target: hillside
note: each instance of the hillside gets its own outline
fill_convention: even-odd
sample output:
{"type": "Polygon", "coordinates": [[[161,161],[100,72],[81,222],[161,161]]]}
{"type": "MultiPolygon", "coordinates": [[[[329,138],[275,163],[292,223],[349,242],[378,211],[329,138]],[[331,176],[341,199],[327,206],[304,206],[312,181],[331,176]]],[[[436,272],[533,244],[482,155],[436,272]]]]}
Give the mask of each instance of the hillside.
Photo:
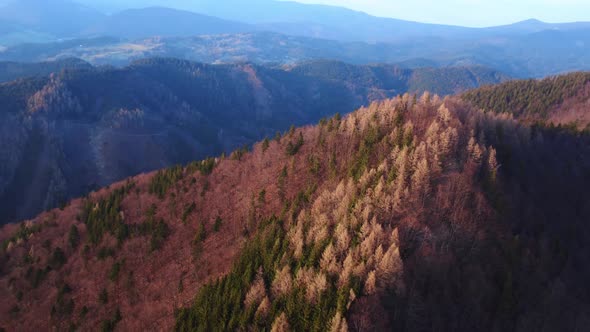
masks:
{"type": "MultiPolygon", "coordinates": [[[[130,39],[112,38],[96,38],[35,44],[13,45],[0,51],[0,60],[13,61],[30,61],[34,62],[76,57],[96,65],[127,65],[134,60],[149,57],[171,57],[210,63],[231,63],[252,62],[260,64],[292,64],[311,60],[332,59],[356,64],[397,63],[409,68],[424,67],[447,67],[482,66],[502,72],[513,77],[534,78],[590,69],[590,57],[584,45],[590,45],[590,29],[574,30],[553,30],[517,35],[493,35],[476,39],[417,37],[404,41],[384,43],[345,42],[333,40],[293,36],[263,31],[243,33],[186,36],[185,32],[177,32],[181,37],[135,38],[130,39]]],[[[141,35],[153,34],[166,36],[176,29],[172,25],[168,31],[155,31],[158,27],[135,30],[134,26],[141,27],[147,24],[124,19],[119,21],[130,30],[141,35]]],[[[208,31],[224,31],[225,24],[217,30],[213,24],[208,31]]],[[[192,24],[200,27],[198,18],[192,24]]]]}
{"type": "MultiPolygon", "coordinates": [[[[358,67],[335,63],[330,64],[347,71],[366,73],[368,80],[358,81],[356,76],[341,73],[330,66],[318,67],[313,74],[297,67],[285,69],[246,64],[232,65],[209,65],[170,59],[140,60],[125,68],[85,68],[60,71],[48,77],[38,77],[10,82],[0,85],[0,165],[0,224],[31,217],[44,210],[58,206],[70,198],[81,196],[92,190],[140,173],[223,153],[286,130],[292,125],[302,125],[316,122],[339,111],[349,112],[371,101],[385,98],[409,91],[419,92],[424,87],[415,87],[410,83],[420,72],[390,66],[358,67]]],[[[440,70],[443,74],[454,70],[454,76],[440,75],[433,91],[444,93],[474,87],[481,83],[496,83],[505,77],[492,71],[469,80],[460,79],[459,86],[455,79],[472,75],[472,68],[440,70]]],[[[49,69],[51,64],[40,64],[40,68],[49,69]]],[[[23,71],[35,65],[22,64],[23,71]]]]}
{"type": "Polygon", "coordinates": [[[56,37],[64,38],[77,36],[81,30],[90,25],[94,24],[106,18],[104,14],[89,7],[81,5],[75,1],[65,0],[19,0],[17,1],[11,1],[5,5],[0,7],[0,19],[19,25],[23,28],[56,37]]]}
{"type": "Polygon", "coordinates": [[[242,23],[224,20],[214,17],[160,7],[152,7],[141,9],[132,9],[113,14],[95,25],[88,27],[81,35],[113,36],[121,38],[130,38],[132,39],[154,37],[158,36],[163,37],[182,37],[198,35],[223,34],[234,33],[243,33],[256,30],[256,28],[242,23]],[[153,23],[158,21],[158,25],[153,23]]]}
{"type": "Polygon", "coordinates": [[[493,331],[583,330],[590,319],[589,254],[590,193],[586,185],[590,179],[590,137],[556,129],[532,128],[504,115],[481,111],[457,97],[441,98],[426,94],[416,100],[409,95],[372,104],[344,117],[336,116],[324,119],[316,126],[295,129],[255,145],[251,151],[240,149],[228,156],[134,177],[71,202],[61,210],[49,211],[26,223],[4,226],[0,232],[0,296],[0,321],[6,330],[32,329],[129,330],[312,330],[493,331]]]}
{"type": "Polygon", "coordinates": [[[530,123],[538,123],[571,126],[581,130],[590,129],[590,114],[589,110],[590,100],[590,73],[576,73],[539,80],[528,80],[512,81],[493,86],[487,86],[464,93],[463,98],[484,110],[499,113],[508,113],[530,123]]]}
{"type": "Polygon", "coordinates": [[[68,69],[88,69],[92,67],[91,65],[81,60],[73,58],[56,61],[33,63],[9,62],[0,62],[0,82],[6,82],[31,77],[41,77],[48,76],[52,73],[58,73],[63,70],[68,69]]]}
{"type": "MultiPolygon", "coordinates": [[[[173,0],[128,0],[124,2],[111,0],[77,0],[92,7],[106,7],[110,12],[131,8],[141,8],[147,6],[165,6],[258,25],[268,30],[292,35],[323,38],[347,41],[380,42],[394,42],[416,38],[442,38],[477,39],[493,35],[516,36],[548,30],[559,30],[564,31],[589,28],[589,22],[581,22],[558,24],[548,23],[535,20],[529,20],[508,25],[486,28],[473,28],[445,25],[429,24],[385,17],[377,17],[342,7],[313,4],[306,4],[294,1],[256,0],[247,1],[233,0],[201,0],[197,1],[173,0]]],[[[389,13],[389,15],[405,16],[405,13],[389,13]]]]}
{"type": "Polygon", "coordinates": [[[449,95],[458,93],[481,86],[494,84],[510,80],[508,76],[488,68],[475,66],[461,67],[429,68],[419,68],[409,69],[393,65],[375,64],[363,66],[356,66],[337,61],[317,60],[294,65],[292,72],[318,78],[354,82],[363,86],[378,86],[390,90],[402,90],[414,93],[418,92],[431,91],[441,95],[449,95]]]}

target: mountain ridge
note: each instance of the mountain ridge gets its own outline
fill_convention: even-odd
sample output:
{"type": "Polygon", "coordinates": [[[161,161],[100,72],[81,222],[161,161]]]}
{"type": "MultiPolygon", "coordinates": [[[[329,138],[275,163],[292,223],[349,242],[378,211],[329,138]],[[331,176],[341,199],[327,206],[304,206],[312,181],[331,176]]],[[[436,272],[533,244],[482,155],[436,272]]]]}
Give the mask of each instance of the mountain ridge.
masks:
{"type": "Polygon", "coordinates": [[[8,47],[0,51],[0,59],[12,61],[31,61],[35,62],[77,57],[96,65],[111,65],[124,66],[136,59],[150,57],[172,57],[208,63],[230,63],[253,62],[260,64],[289,65],[304,61],[323,59],[333,59],[358,64],[384,63],[399,64],[411,68],[429,66],[435,67],[478,66],[490,67],[516,78],[539,78],[574,71],[590,69],[590,59],[584,45],[590,45],[590,29],[566,31],[552,30],[518,36],[505,36],[485,38],[477,41],[465,40],[449,40],[437,38],[415,39],[409,42],[372,44],[355,42],[341,42],[330,40],[283,35],[271,32],[258,32],[234,34],[208,35],[178,38],[160,37],[141,39],[100,38],[71,40],[45,44],[29,44],[8,47]]]}
{"type": "Polygon", "coordinates": [[[308,330],[347,326],[368,330],[395,328],[414,331],[426,325],[445,330],[469,331],[486,319],[494,323],[485,330],[521,328],[526,331],[560,326],[569,331],[584,326],[588,304],[586,278],[590,271],[583,263],[590,251],[586,240],[589,194],[584,184],[588,177],[590,137],[556,129],[528,127],[505,115],[482,112],[456,96],[443,99],[426,94],[414,100],[410,95],[377,102],[344,117],[336,116],[322,120],[317,126],[291,129],[273,140],[261,141],[250,151],[239,149],[230,155],[139,176],[98,191],[59,210],[43,213],[33,222],[4,226],[0,231],[0,286],[3,297],[0,313],[9,328],[18,328],[24,323],[43,329],[50,324],[57,327],[143,329],[207,330],[245,328],[290,328],[308,330]],[[456,321],[456,313],[470,312],[456,321]]]}
{"type": "Polygon", "coordinates": [[[140,9],[129,9],[108,16],[107,20],[85,30],[81,35],[115,36],[121,38],[144,38],[157,36],[166,37],[179,37],[195,35],[220,34],[241,32],[242,33],[256,30],[258,28],[242,23],[229,21],[206,15],[178,10],[164,7],[148,7],[140,9]],[[152,24],[156,21],[160,22],[156,25],[152,24]]]}
{"type": "MultiPolygon", "coordinates": [[[[259,29],[302,36],[353,42],[404,42],[415,38],[472,39],[488,38],[498,35],[508,35],[515,36],[555,29],[564,30],[590,28],[590,22],[548,23],[529,20],[503,26],[483,28],[472,28],[447,25],[422,23],[391,18],[378,17],[337,6],[303,4],[289,1],[268,1],[246,4],[240,1],[226,2],[226,6],[218,7],[218,1],[176,5],[170,2],[155,1],[137,6],[126,6],[107,15],[95,10],[91,16],[92,2],[77,2],[61,0],[50,7],[21,4],[14,2],[0,8],[0,18],[3,11],[6,19],[22,23],[27,28],[44,30],[36,32],[54,34],[55,39],[63,38],[82,37],[79,32],[107,32],[123,38],[125,30],[109,29],[109,24],[114,22],[120,25],[136,27],[135,37],[143,30],[152,31],[152,35],[165,35],[172,30],[181,31],[189,25],[188,18],[203,15],[213,16],[220,19],[216,22],[210,18],[208,26],[210,31],[223,30],[223,26],[232,26],[240,32],[246,32],[259,29]],[[158,7],[160,12],[158,16],[169,18],[170,24],[161,25],[160,29],[156,26],[150,25],[129,13],[154,12],[158,7]],[[68,23],[55,18],[61,12],[70,14],[67,16],[84,18],[68,23]],[[36,16],[32,19],[28,7],[37,8],[36,16]],[[124,21],[120,18],[126,13],[124,21]]],[[[191,31],[198,33],[204,31],[202,27],[191,31]]]]}
{"type": "MultiPolygon", "coordinates": [[[[451,93],[478,86],[484,82],[495,83],[508,78],[496,72],[483,69],[474,80],[471,70],[462,68],[440,70],[412,70],[389,66],[355,66],[326,61],[317,67],[300,66],[289,69],[248,64],[210,65],[175,59],[144,59],[123,68],[102,67],[66,68],[47,77],[39,77],[0,84],[0,100],[4,106],[1,112],[1,140],[12,143],[0,146],[3,175],[0,179],[2,201],[0,214],[5,221],[25,218],[42,209],[57,206],[63,201],[135,174],[226,152],[287,129],[292,125],[304,125],[333,114],[333,109],[352,110],[371,101],[415,90],[431,88],[443,93],[451,93]],[[346,70],[353,75],[338,75],[346,70]],[[437,84],[428,84],[432,78],[437,84]]],[[[45,70],[52,71],[51,64],[45,70]]]]}

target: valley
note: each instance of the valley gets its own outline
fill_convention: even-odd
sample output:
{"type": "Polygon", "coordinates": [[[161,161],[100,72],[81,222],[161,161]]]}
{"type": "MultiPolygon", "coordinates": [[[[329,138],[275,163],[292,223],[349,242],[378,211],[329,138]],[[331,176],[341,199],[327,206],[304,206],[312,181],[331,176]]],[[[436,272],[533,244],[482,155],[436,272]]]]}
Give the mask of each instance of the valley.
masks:
{"type": "Polygon", "coordinates": [[[2,127],[0,137],[4,143],[0,148],[2,171],[0,178],[0,219],[4,223],[29,218],[46,209],[57,207],[71,199],[130,176],[229,152],[297,126],[314,123],[338,112],[347,113],[370,102],[408,92],[432,91],[447,94],[506,80],[506,76],[486,68],[405,69],[390,65],[358,66],[332,61],[311,62],[287,68],[266,67],[252,64],[210,65],[174,59],[145,59],[123,68],[100,68],[75,60],[34,65],[6,64],[16,72],[63,69],[49,75],[8,82],[0,85],[0,95],[2,127]],[[37,167],[44,169],[36,178],[31,176],[37,167]],[[36,193],[35,199],[29,198],[32,191],[36,193]]]}

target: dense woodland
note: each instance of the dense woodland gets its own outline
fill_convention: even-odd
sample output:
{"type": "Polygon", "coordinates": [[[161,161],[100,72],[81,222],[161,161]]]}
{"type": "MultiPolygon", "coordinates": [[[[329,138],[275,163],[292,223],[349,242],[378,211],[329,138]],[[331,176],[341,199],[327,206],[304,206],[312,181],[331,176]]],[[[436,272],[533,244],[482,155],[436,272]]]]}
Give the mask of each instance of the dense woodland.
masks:
{"type": "Polygon", "coordinates": [[[435,92],[449,93],[503,80],[504,76],[482,68],[473,76],[475,69],[461,68],[422,70],[401,69],[395,66],[356,66],[335,62],[308,63],[297,67],[283,68],[248,64],[210,65],[175,59],[144,59],[124,68],[94,67],[78,60],[66,60],[54,63],[30,64],[6,63],[0,66],[12,69],[5,73],[53,72],[50,76],[38,76],[0,84],[0,141],[7,144],[0,145],[0,224],[29,218],[44,210],[60,206],[67,200],[134,175],[225,153],[288,129],[292,125],[299,126],[316,122],[339,111],[346,113],[372,101],[423,88],[413,83],[426,71],[438,77],[439,86],[430,86],[435,92]]]}
{"type": "Polygon", "coordinates": [[[510,114],[484,111],[461,98],[406,95],[374,103],[351,114],[324,118],[315,127],[291,128],[249,148],[241,148],[225,156],[136,177],[97,192],[25,224],[5,226],[0,233],[0,295],[6,299],[0,306],[3,327],[10,330],[24,327],[68,329],[172,329],[180,331],[240,330],[303,331],[356,331],[379,330],[424,331],[580,331],[590,324],[589,247],[590,193],[590,135],[571,129],[522,124],[510,114]]]}
{"type": "MultiPolygon", "coordinates": [[[[523,121],[547,123],[558,122],[570,108],[580,107],[576,111],[579,116],[587,117],[587,111],[586,104],[590,95],[590,72],[580,72],[538,80],[522,80],[506,82],[502,84],[483,87],[469,91],[463,95],[463,99],[471,102],[481,108],[489,112],[512,114],[523,121]]],[[[581,120],[581,129],[590,124],[586,118],[581,120]]],[[[576,119],[568,119],[571,125],[576,119]]]]}

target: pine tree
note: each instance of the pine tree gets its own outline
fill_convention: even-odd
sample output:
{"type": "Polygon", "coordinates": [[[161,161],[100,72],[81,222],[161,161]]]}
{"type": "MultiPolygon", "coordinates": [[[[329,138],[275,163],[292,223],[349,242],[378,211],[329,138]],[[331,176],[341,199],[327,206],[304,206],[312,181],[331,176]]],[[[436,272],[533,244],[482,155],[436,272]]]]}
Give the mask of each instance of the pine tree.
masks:
{"type": "Polygon", "coordinates": [[[290,267],[286,265],[279,271],[277,271],[275,278],[273,281],[271,289],[272,289],[272,295],[275,297],[283,296],[291,293],[293,280],[292,279],[290,267]]]}
{"type": "Polygon", "coordinates": [[[264,283],[263,276],[262,268],[260,268],[255,279],[250,288],[245,298],[244,303],[246,307],[250,307],[254,305],[258,305],[266,296],[266,291],[264,283]]]}
{"type": "Polygon", "coordinates": [[[376,274],[375,270],[371,270],[373,271],[370,271],[365,282],[364,289],[365,294],[367,295],[371,295],[375,293],[377,289],[376,284],[376,274]]]}
{"type": "Polygon", "coordinates": [[[497,178],[497,173],[500,166],[499,166],[496,155],[496,151],[492,146],[489,150],[488,161],[488,170],[490,181],[491,183],[495,183],[497,178]]]}
{"type": "Polygon", "coordinates": [[[326,248],[323,253],[320,262],[320,266],[322,270],[330,274],[337,274],[340,270],[340,266],[336,257],[336,251],[333,245],[330,243],[326,248]]]}
{"type": "Polygon", "coordinates": [[[330,324],[329,332],[348,332],[348,325],[345,318],[341,316],[343,315],[338,311],[335,316],[331,319],[330,324]]]}
{"type": "Polygon", "coordinates": [[[423,203],[424,199],[430,194],[431,187],[430,186],[430,171],[427,159],[423,159],[418,162],[416,170],[412,177],[412,190],[415,194],[419,201],[423,203]]]}
{"type": "Polygon", "coordinates": [[[380,283],[383,287],[395,287],[399,290],[403,289],[403,282],[402,278],[403,267],[403,263],[400,256],[399,249],[395,244],[392,244],[386,252],[378,266],[377,271],[377,276],[380,283]]]}
{"type": "Polygon", "coordinates": [[[269,296],[265,296],[258,307],[255,315],[259,318],[265,318],[267,317],[271,307],[271,303],[269,298],[267,297],[269,296]]]}
{"type": "Polygon", "coordinates": [[[283,312],[276,318],[272,325],[271,332],[288,332],[290,331],[290,327],[286,314],[283,312]]]}
{"type": "Polygon", "coordinates": [[[312,280],[307,286],[307,300],[311,303],[315,305],[321,296],[326,290],[328,287],[328,282],[325,274],[321,273],[316,273],[312,280]]]}

